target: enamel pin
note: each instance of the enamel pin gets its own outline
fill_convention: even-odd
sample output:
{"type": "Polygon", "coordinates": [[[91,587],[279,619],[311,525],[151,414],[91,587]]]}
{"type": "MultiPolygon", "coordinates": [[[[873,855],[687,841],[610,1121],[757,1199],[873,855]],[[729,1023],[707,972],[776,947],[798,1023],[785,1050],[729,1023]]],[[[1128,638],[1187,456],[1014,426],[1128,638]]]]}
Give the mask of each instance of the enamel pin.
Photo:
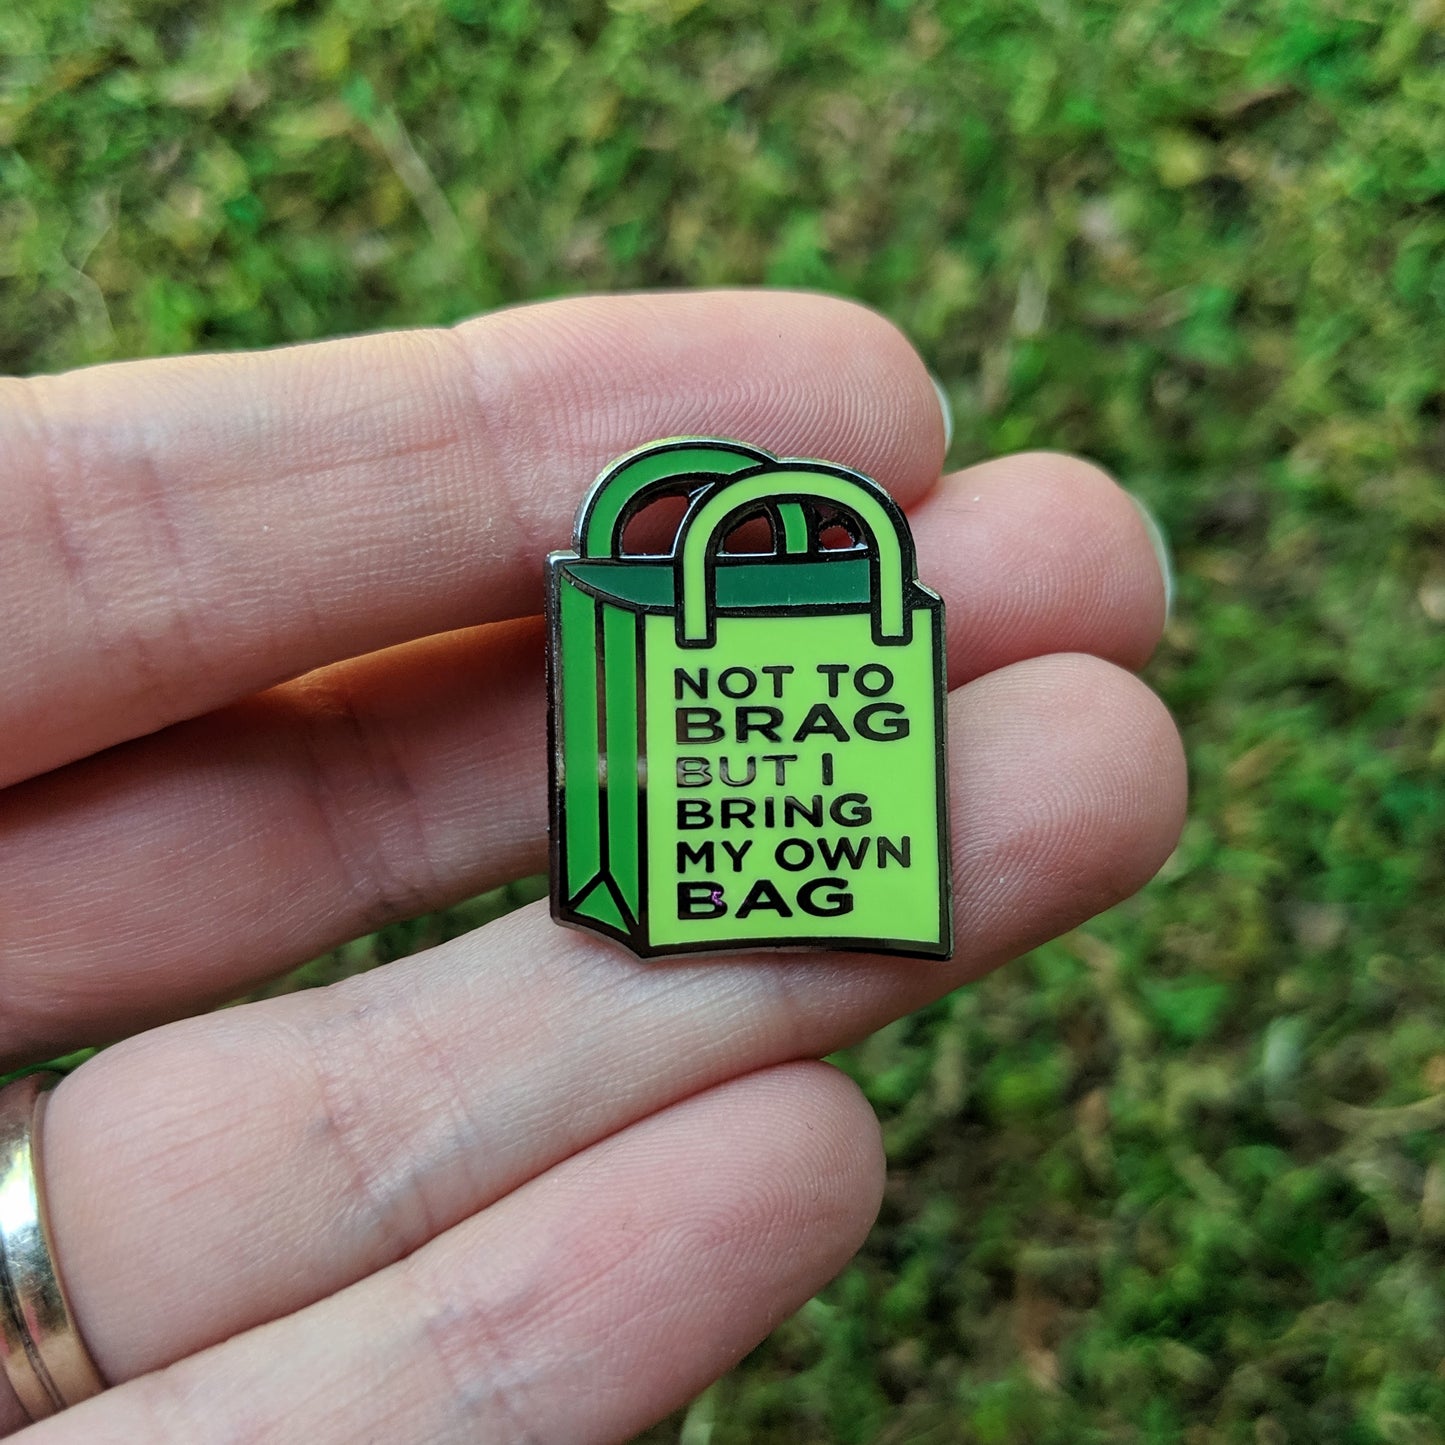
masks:
{"type": "Polygon", "coordinates": [[[621,457],[601,474],[578,508],[573,549],[547,558],[551,784],[551,904],[556,921],[617,939],[642,958],[715,950],[820,948],[948,958],[952,945],[945,749],[944,609],[941,597],[917,581],[914,545],[904,514],[883,487],[858,472],[823,461],[779,458],[733,440],[682,438],[653,443],[621,457]],[[667,497],[686,506],[669,549],[626,554],[622,537],[640,511],[667,497]]]}

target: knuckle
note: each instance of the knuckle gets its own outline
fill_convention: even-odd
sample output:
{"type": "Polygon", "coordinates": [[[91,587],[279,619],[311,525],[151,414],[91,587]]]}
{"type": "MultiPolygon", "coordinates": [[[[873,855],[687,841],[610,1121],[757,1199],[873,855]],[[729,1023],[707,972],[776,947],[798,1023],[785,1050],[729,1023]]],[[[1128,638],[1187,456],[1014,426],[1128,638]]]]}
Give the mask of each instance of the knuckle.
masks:
{"type": "Polygon", "coordinates": [[[357,699],[344,667],[324,670],[297,684],[301,767],[304,785],[312,806],[314,824],[348,894],[360,904],[364,929],[425,912],[441,893],[425,812],[401,748],[394,744],[383,721],[357,699]]]}
{"type": "Polygon", "coordinates": [[[176,509],[175,492],[158,461],[156,448],[142,425],[108,419],[104,405],[92,400],[86,372],[59,378],[41,377],[10,383],[5,431],[14,431],[19,510],[24,534],[41,544],[35,555],[49,559],[32,571],[51,602],[33,615],[65,620],[63,635],[48,640],[53,647],[92,659],[136,695],[144,693],[175,710],[167,693],[176,670],[163,661],[179,654],[194,675],[209,676],[209,652],[195,625],[194,598],[203,577],[176,509]]]}
{"type": "Polygon", "coordinates": [[[458,1075],[446,1040],[425,1021],[417,1006],[393,989],[378,999],[373,980],[353,979],[326,990],[327,1006],[302,1025],[312,1075],[313,1135],[337,1163],[350,1202],[359,1212],[369,1254],[378,1266],[402,1258],[445,1229],[487,1192],[478,1168],[480,1125],[468,1107],[465,1083],[458,1075]],[[374,1085],[378,1075],[407,1079],[410,1105],[401,1121],[390,1096],[379,1095],[374,1085]]]}
{"type": "Polygon", "coordinates": [[[529,1365],[515,1347],[518,1334],[507,1312],[490,1300],[463,1298],[455,1290],[437,1297],[414,1270],[402,1270],[404,1286],[412,1295],[418,1319],[417,1346],[441,1381],[448,1408],[460,1429],[459,1438],[474,1439],[481,1433],[526,1445],[538,1445],[543,1437],[534,1426],[535,1410],[528,1384],[529,1365]]]}

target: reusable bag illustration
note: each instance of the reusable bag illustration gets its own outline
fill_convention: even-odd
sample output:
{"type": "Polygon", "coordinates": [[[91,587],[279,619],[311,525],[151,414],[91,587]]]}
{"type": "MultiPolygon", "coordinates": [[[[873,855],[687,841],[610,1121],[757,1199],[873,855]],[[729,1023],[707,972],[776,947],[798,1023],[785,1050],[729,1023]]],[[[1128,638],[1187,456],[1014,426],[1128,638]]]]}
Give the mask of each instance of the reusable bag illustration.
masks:
{"type": "Polygon", "coordinates": [[[848,468],[817,460],[785,459],[727,439],[671,439],[618,458],[598,479],[578,509],[573,550],[548,557],[552,911],[557,921],[620,940],[642,958],[710,950],[827,948],[948,957],[952,947],[946,783],[942,599],[918,581],[912,536],[899,506],[878,483],[848,468]],[[667,495],[687,498],[670,552],[626,555],[622,535],[637,512],[667,495]],[[770,553],[724,551],[729,534],[755,516],[768,519],[773,535],[770,553]],[[850,545],[824,547],[825,535],[850,545]]]}

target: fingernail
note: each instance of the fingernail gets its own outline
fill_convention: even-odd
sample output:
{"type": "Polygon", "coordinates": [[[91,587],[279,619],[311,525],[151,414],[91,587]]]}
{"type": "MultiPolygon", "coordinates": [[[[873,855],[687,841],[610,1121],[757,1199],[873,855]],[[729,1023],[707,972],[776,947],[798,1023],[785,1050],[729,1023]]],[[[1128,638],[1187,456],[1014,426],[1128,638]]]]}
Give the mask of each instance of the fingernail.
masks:
{"type": "Polygon", "coordinates": [[[953,411],[950,399],[940,379],[930,371],[929,376],[937,396],[943,420],[945,443],[945,453],[951,445],[954,433],[953,411]]]}
{"type": "Polygon", "coordinates": [[[1172,616],[1175,591],[1173,565],[1168,540],[1154,513],[1140,497],[1126,490],[1141,519],[1154,552],[1163,582],[1165,597],[1165,617],[1166,623],[1172,616]]]}

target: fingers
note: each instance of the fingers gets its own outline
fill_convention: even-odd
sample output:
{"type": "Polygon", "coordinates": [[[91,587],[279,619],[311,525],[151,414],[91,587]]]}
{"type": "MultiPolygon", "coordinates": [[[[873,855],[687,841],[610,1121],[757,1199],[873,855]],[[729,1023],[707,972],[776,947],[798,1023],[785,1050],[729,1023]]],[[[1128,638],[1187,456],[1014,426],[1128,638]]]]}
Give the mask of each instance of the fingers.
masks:
{"type": "Polygon", "coordinates": [[[231,997],[288,966],[371,929],[539,870],[545,855],[545,711],[540,618],[436,637],[319,672],[294,684],[12,788],[0,824],[0,893],[7,898],[9,936],[0,955],[0,1060],[51,1057],[81,1042],[97,1043],[231,997]]]}
{"type": "Polygon", "coordinates": [[[610,944],[553,927],[543,907],[531,907],[439,949],[336,987],[175,1024],[101,1054],[62,1084],[47,1111],[47,1163],[52,1219],[77,1314],[108,1378],[126,1379],[307,1304],[381,1268],[595,1140],[720,1080],[786,1060],[825,1054],[1127,896],[1157,868],[1178,835],[1185,786],[1177,738],[1163,708],[1135,678],[1095,658],[1047,656],[998,671],[952,694],[949,705],[958,954],[953,963],[801,956],[640,965],[610,944]]]}
{"type": "MultiPolygon", "coordinates": [[[[422,913],[545,865],[545,757],[540,623],[517,622],[427,640],[334,667],[256,698],[13,789],[0,825],[0,888],[12,917],[0,970],[8,1010],[0,1023],[0,1059],[43,1056],[132,1031],[236,993],[291,965],[394,918],[422,913]]],[[[950,680],[956,685],[989,669],[1052,651],[1085,651],[1135,666],[1150,653],[1162,624],[1162,582],[1150,545],[1127,495],[1089,464],[1048,453],[992,461],[946,479],[913,513],[923,575],[948,602],[950,680]]]]}
{"type": "Polygon", "coordinates": [[[277,1445],[343,1445],[378,1437],[397,1445],[492,1440],[568,1443],[623,1441],[697,1394],[837,1273],[865,1237],[881,1197],[883,1165],[877,1126],[860,1094],[846,1078],[823,1065],[793,1065],[732,1082],[651,1117],[566,1162],[391,1268],[301,1313],[99,1398],[26,1436],[25,1441],[183,1445],[244,1434],[277,1445]]]}
{"type": "Polygon", "coordinates": [[[613,456],[656,437],[692,432],[740,437],[786,454],[823,454],[878,476],[906,503],[937,481],[944,441],[939,403],[923,364],[888,321],[852,303],[803,294],[726,292],[583,298],[501,312],[450,330],[406,331],[273,352],[128,363],[0,386],[0,445],[7,460],[0,570],[17,608],[0,665],[0,785],[217,706],[331,661],[449,629],[540,612],[542,556],[566,542],[579,493],[613,456]]]}

